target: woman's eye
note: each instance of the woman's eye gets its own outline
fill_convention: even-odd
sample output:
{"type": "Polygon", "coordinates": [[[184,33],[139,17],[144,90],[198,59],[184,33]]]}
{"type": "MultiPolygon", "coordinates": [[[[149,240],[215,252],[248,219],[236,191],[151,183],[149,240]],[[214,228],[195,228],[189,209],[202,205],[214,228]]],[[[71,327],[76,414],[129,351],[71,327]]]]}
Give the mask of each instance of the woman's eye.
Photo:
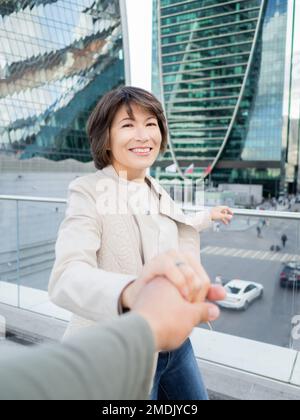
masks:
{"type": "Polygon", "coordinates": [[[157,124],[155,123],[150,123],[146,126],[157,126],[157,124]]]}
{"type": "Polygon", "coordinates": [[[127,124],[123,126],[121,127],[123,128],[128,128],[132,127],[132,124],[127,124]]]}

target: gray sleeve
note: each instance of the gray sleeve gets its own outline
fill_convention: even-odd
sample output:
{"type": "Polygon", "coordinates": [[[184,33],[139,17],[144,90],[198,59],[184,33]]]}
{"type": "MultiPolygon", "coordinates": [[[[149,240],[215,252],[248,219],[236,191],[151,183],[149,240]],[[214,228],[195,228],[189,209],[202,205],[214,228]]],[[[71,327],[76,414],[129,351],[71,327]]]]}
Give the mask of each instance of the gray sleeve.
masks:
{"type": "Polygon", "coordinates": [[[6,350],[5,345],[0,347],[0,400],[124,400],[147,399],[152,379],[155,347],[152,332],[147,322],[139,315],[131,313],[103,326],[91,328],[71,339],[67,343],[56,346],[22,350],[16,353],[6,350]]]}

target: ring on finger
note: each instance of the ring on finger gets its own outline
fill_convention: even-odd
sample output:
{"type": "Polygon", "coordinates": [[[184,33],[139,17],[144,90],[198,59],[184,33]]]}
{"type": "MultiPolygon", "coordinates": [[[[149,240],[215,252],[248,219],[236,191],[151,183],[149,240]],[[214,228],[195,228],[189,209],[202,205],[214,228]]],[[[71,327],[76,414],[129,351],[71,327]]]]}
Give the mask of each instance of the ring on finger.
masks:
{"type": "Polygon", "coordinates": [[[182,261],[178,261],[174,263],[176,264],[175,265],[178,267],[186,265],[186,263],[182,261]]]}

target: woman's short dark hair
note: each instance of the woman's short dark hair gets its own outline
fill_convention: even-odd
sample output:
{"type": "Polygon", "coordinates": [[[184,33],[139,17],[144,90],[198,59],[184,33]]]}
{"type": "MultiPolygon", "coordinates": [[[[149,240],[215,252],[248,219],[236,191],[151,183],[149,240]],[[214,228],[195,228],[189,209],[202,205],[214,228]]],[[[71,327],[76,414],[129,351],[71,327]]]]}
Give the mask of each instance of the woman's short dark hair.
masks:
{"type": "Polygon", "coordinates": [[[122,105],[125,105],[129,116],[133,119],[133,112],[130,104],[137,105],[147,110],[157,118],[162,137],[161,149],[161,153],[165,152],[167,148],[168,138],[168,131],[166,119],[162,105],[154,95],[142,89],[133,87],[121,87],[106,94],[99,102],[89,118],[87,125],[87,132],[91,147],[91,151],[96,169],[102,169],[112,163],[111,158],[111,154],[108,149],[110,146],[110,130],[114,117],[122,105]]]}

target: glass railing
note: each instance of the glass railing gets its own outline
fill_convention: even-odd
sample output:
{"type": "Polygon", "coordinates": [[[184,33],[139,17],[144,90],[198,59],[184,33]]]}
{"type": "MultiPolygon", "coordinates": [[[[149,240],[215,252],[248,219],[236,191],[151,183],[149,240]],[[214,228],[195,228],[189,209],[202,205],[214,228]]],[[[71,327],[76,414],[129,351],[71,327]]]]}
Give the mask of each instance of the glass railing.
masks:
{"type": "Polygon", "coordinates": [[[236,210],[234,219],[230,226],[226,227],[217,223],[211,231],[206,231],[201,234],[201,259],[213,282],[225,284],[228,295],[226,301],[220,303],[222,314],[221,318],[211,326],[215,331],[289,348],[300,350],[299,330],[300,312],[300,214],[296,213],[236,210]]]}
{"type": "Polygon", "coordinates": [[[69,318],[67,313],[49,302],[47,291],[50,275],[55,259],[55,244],[59,226],[65,215],[66,199],[56,199],[14,196],[0,196],[0,226],[1,230],[0,247],[0,302],[49,316],[64,319],[69,318]]]}
{"type": "MultiPolygon", "coordinates": [[[[214,229],[201,233],[201,259],[213,282],[223,283],[228,290],[227,300],[219,303],[222,310],[222,317],[211,326],[215,331],[290,348],[300,350],[300,343],[297,331],[299,321],[300,307],[300,214],[296,213],[240,210],[235,210],[235,218],[229,227],[215,223],[214,229]]],[[[65,216],[66,200],[43,198],[7,196],[0,195],[0,225],[1,229],[0,250],[0,302],[60,319],[68,319],[68,314],[50,303],[47,293],[48,282],[55,258],[55,244],[59,227],[65,216]]],[[[192,212],[190,207],[185,211],[192,212]]],[[[201,209],[194,208],[193,212],[201,209]]]]}

